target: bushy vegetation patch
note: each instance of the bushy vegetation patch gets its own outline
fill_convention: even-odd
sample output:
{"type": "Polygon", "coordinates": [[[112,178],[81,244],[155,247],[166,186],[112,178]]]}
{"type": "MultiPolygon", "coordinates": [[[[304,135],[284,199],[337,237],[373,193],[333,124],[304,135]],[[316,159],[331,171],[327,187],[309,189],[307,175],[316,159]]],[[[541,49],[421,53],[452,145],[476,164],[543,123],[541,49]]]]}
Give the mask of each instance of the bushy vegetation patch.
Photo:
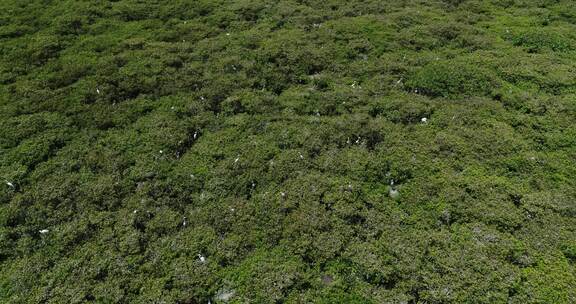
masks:
{"type": "Polygon", "coordinates": [[[497,89],[500,84],[496,75],[485,68],[479,67],[473,62],[463,62],[462,61],[434,61],[425,65],[412,76],[407,83],[408,88],[413,89],[415,93],[419,93],[433,97],[455,97],[465,95],[473,95],[477,96],[490,95],[493,90],[497,89]]]}
{"type": "Polygon", "coordinates": [[[569,0],[322,1],[210,0],[184,1],[0,0],[0,303],[576,303],[576,77],[575,60],[576,6],[569,0]]]}
{"type": "Polygon", "coordinates": [[[529,52],[541,52],[545,50],[548,50],[556,52],[563,52],[571,50],[574,48],[573,37],[571,37],[562,33],[562,29],[544,28],[546,29],[535,28],[537,29],[532,29],[526,30],[512,37],[513,45],[524,47],[529,52]]]}

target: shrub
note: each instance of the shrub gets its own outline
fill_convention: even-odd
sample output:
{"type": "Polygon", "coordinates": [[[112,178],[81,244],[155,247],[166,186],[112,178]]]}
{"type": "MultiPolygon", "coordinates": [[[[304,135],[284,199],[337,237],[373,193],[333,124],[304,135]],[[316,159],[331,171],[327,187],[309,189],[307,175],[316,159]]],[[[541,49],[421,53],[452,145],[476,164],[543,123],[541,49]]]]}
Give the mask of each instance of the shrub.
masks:
{"type": "Polygon", "coordinates": [[[573,49],[574,44],[571,38],[561,32],[557,32],[551,29],[532,29],[518,34],[512,37],[512,43],[516,46],[520,46],[524,48],[529,52],[534,53],[539,53],[548,50],[556,52],[565,52],[573,49]]]}
{"type": "Polygon", "coordinates": [[[488,96],[494,89],[498,87],[500,82],[495,74],[486,68],[479,66],[472,62],[454,61],[435,61],[426,65],[415,72],[406,83],[407,87],[415,92],[433,97],[454,97],[466,95],[480,95],[488,96]]]}

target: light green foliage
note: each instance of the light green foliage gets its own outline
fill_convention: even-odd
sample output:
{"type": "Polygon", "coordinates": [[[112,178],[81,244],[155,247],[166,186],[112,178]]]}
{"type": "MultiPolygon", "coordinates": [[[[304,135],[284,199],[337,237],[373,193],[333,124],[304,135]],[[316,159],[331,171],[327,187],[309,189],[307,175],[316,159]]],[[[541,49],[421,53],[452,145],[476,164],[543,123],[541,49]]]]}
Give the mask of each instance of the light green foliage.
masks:
{"type": "Polygon", "coordinates": [[[408,87],[414,89],[415,92],[434,97],[442,96],[443,97],[455,97],[461,95],[489,95],[493,90],[499,86],[499,82],[497,76],[483,68],[477,66],[472,62],[443,61],[429,63],[415,73],[409,80],[408,87]]]}
{"type": "Polygon", "coordinates": [[[524,303],[571,303],[576,295],[573,287],[576,283],[576,278],[571,270],[567,260],[563,258],[553,257],[548,260],[542,260],[532,267],[524,268],[520,283],[515,291],[521,294],[524,298],[524,303]]]}
{"type": "Polygon", "coordinates": [[[576,126],[576,5],[570,0],[319,1],[267,0],[92,1],[0,0],[0,303],[320,303],[576,303],[576,126]]]}
{"type": "Polygon", "coordinates": [[[512,40],[514,44],[526,48],[530,52],[541,52],[545,50],[549,50],[559,52],[563,52],[571,50],[573,47],[573,38],[569,36],[557,33],[563,29],[554,29],[546,28],[545,30],[539,29],[532,29],[516,35],[512,40]]]}

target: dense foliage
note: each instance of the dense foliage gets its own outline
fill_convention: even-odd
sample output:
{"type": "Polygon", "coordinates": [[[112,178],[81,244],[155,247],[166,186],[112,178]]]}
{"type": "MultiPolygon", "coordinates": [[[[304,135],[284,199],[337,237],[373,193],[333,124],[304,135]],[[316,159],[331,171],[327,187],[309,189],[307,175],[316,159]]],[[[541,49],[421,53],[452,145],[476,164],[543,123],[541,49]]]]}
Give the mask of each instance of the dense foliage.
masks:
{"type": "Polygon", "coordinates": [[[576,3],[570,0],[277,0],[175,0],[171,1],[1,0],[0,9],[0,303],[342,303],[576,303],[576,3]]]}

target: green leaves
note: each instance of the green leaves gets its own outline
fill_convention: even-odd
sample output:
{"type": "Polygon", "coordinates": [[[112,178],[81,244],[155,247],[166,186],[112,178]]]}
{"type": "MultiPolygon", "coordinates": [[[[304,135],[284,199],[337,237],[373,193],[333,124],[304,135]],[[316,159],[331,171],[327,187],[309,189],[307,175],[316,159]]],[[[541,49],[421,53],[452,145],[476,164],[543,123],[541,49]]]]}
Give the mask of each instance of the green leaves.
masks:
{"type": "Polygon", "coordinates": [[[525,48],[528,52],[537,53],[549,50],[556,52],[564,52],[572,50],[574,45],[573,38],[560,32],[547,28],[545,29],[534,29],[528,30],[514,36],[512,39],[513,44],[525,48]]]}
{"type": "Polygon", "coordinates": [[[251,0],[223,1],[28,1],[0,0],[0,291],[0,302],[23,303],[449,303],[576,303],[573,287],[575,274],[576,156],[576,72],[574,68],[574,4],[567,0],[526,1],[456,0],[432,1],[281,1],[251,0]]]}
{"type": "Polygon", "coordinates": [[[495,89],[499,86],[499,80],[495,74],[486,68],[477,66],[472,62],[460,61],[454,60],[452,61],[437,61],[429,63],[417,71],[407,82],[407,87],[415,92],[434,97],[455,97],[468,95],[487,96],[495,89]]]}

